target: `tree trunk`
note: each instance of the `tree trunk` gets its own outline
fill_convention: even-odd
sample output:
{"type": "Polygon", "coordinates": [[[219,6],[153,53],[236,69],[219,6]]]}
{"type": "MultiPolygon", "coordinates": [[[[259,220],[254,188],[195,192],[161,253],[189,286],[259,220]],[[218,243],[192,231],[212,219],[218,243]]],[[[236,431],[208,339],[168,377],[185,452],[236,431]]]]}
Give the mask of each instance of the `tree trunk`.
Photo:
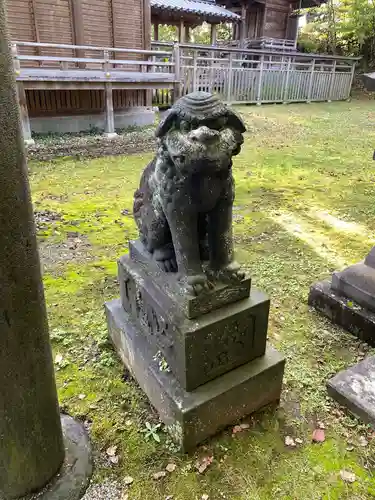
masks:
{"type": "Polygon", "coordinates": [[[0,238],[0,498],[11,499],[43,487],[58,471],[64,459],[64,450],[45,306],[31,202],[28,181],[24,147],[20,124],[5,15],[5,0],[0,0],[0,238]]]}

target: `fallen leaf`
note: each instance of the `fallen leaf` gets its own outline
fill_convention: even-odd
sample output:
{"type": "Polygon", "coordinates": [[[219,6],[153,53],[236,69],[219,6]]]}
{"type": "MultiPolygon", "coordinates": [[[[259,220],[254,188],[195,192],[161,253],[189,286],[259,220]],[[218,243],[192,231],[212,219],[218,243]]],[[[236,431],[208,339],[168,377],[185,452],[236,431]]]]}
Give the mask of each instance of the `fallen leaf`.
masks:
{"type": "Polygon", "coordinates": [[[240,425],[235,425],[237,426],[234,426],[232,430],[232,434],[235,434],[242,431],[242,429],[240,425]]]}
{"type": "Polygon", "coordinates": [[[352,451],[354,450],[354,446],[350,444],[346,447],[346,450],[351,452],[352,451]]]}
{"type": "Polygon", "coordinates": [[[116,455],[117,449],[119,447],[115,446],[113,446],[109,447],[106,451],[106,454],[110,457],[114,457],[116,455]]]}
{"type": "Polygon", "coordinates": [[[312,441],[316,443],[321,443],[325,441],[325,433],[323,429],[319,428],[320,429],[315,429],[312,435],[312,441]]]}
{"type": "Polygon", "coordinates": [[[209,500],[209,496],[207,494],[203,494],[201,498],[201,500],[209,500]]]}
{"type": "Polygon", "coordinates": [[[324,423],[321,421],[320,420],[317,424],[317,427],[320,429],[324,429],[326,428],[324,423]]]}
{"type": "Polygon", "coordinates": [[[292,437],[288,436],[286,436],[285,439],[285,445],[291,447],[295,447],[296,445],[295,441],[292,437]]]}
{"type": "Polygon", "coordinates": [[[165,477],[166,476],[166,472],[164,471],[159,471],[161,472],[154,473],[152,477],[153,477],[154,480],[159,480],[165,477]]]}
{"type": "Polygon", "coordinates": [[[62,362],[63,358],[64,357],[60,354],[57,354],[55,358],[55,362],[56,364],[60,364],[62,362]]]}
{"type": "Polygon", "coordinates": [[[86,395],[84,394],[79,394],[78,398],[81,400],[85,399],[86,397],[86,395]]]}
{"type": "Polygon", "coordinates": [[[177,466],[176,465],[176,464],[171,463],[166,466],[166,471],[170,473],[174,472],[177,466]]]}
{"type": "Polygon", "coordinates": [[[240,426],[242,430],[245,430],[250,428],[250,425],[247,423],[242,423],[240,426]]]}
{"type": "Polygon", "coordinates": [[[119,456],[110,456],[109,459],[111,463],[116,465],[117,464],[119,463],[119,456]]]}
{"type": "Polygon", "coordinates": [[[302,444],[303,442],[304,441],[300,438],[295,438],[295,442],[298,444],[302,444]]]}
{"type": "Polygon", "coordinates": [[[362,447],[366,447],[368,445],[368,441],[367,440],[364,436],[360,436],[359,439],[359,445],[362,447]]]}
{"type": "Polygon", "coordinates": [[[134,481],[134,479],[130,476],[125,476],[124,480],[123,478],[123,483],[127,486],[131,485],[134,481]]]}
{"type": "Polygon", "coordinates": [[[206,456],[208,457],[204,457],[201,461],[196,463],[196,468],[200,474],[204,473],[209,466],[213,461],[213,456],[206,456]]]}
{"type": "Polygon", "coordinates": [[[173,500],[174,496],[173,495],[169,495],[164,499],[167,500],[173,500]]]}
{"type": "Polygon", "coordinates": [[[346,470],[341,470],[340,473],[341,479],[346,482],[348,483],[352,483],[356,481],[356,477],[354,473],[346,470]]]}
{"type": "Polygon", "coordinates": [[[122,492],[121,500],[129,500],[129,496],[128,493],[124,492],[123,494],[122,492]]]}

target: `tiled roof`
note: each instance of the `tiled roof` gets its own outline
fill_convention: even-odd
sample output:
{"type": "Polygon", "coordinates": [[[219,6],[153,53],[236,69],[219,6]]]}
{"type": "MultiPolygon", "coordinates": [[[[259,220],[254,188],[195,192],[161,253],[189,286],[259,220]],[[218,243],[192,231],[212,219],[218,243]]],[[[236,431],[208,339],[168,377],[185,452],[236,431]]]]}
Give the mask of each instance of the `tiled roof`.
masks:
{"type": "Polygon", "coordinates": [[[216,5],[215,1],[176,0],[151,0],[151,9],[174,11],[183,13],[184,12],[198,15],[203,17],[220,19],[225,20],[237,21],[240,20],[240,16],[222,7],[216,5]]]}

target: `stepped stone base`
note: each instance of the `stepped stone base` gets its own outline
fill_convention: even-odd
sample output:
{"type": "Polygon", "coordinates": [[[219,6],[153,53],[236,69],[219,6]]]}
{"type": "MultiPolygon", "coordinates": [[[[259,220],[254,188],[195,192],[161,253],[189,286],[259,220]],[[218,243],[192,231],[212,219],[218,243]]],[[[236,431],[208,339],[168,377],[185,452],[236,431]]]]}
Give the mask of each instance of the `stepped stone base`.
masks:
{"type": "Polygon", "coordinates": [[[110,337],[122,360],[147,395],[152,404],[157,410],[170,433],[184,452],[194,449],[198,444],[227,426],[236,422],[243,417],[273,402],[278,402],[281,391],[285,359],[269,345],[264,355],[254,360],[228,372],[190,392],[186,392],[171,373],[161,370],[156,357],[158,353],[157,348],[148,342],[144,334],[134,324],[118,299],[105,304],[110,337]]]}
{"type": "Polygon", "coordinates": [[[160,270],[154,273],[150,264],[146,266],[138,261],[131,260],[127,255],[119,260],[119,277],[122,306],[149,342],[157,346],[180,384],[186,391],[191,391],[225,373],[256,358],[265,355],[269,308],[269,299],[264,293],[252,288],[249,297],[249,281],[236,287],[226,287],[227,293],[219,299],[231,301],[216,309],[218,301],[205,296],[196,298],[203,304],[211,303],[214,309],[193,319],[189,319],[178,306],[179,303],[189,303],[192,298],[181,295],[175,282],[176,278],[160,270]],[[245,290],[245,298],[231,302],[240,290],[240,299],[245,290]],[[168,281],[177,289],[172,293],[173,287],[168,287],[168,281]]]}
{"type": "Polygon", "coordinates": [[[333,322],[342,327],[363,341],[375,347],[375,313],[368,310],[331,288],[331,281],[327,280],[315,284],[311,288],[308,301],[309,305],[313,307],[327,317],[333,322]]]}

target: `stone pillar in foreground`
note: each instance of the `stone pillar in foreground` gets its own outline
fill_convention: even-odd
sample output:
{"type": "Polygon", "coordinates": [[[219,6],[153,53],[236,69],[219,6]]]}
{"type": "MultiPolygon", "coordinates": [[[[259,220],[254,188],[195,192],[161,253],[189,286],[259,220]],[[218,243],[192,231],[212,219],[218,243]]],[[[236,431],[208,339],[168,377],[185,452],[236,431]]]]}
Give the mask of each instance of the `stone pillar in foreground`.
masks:
{"type": "Polygon", "coordinates": [[[52,356],[48,333],[48,329],[30,194],[28,185],[26,160],[17,104],[13,71],[6,26],[4,0],[0,0],[0,498],[11,499],[43,487],[59,471],[64,459],[64,445],[55,384],[52,356]]]}

